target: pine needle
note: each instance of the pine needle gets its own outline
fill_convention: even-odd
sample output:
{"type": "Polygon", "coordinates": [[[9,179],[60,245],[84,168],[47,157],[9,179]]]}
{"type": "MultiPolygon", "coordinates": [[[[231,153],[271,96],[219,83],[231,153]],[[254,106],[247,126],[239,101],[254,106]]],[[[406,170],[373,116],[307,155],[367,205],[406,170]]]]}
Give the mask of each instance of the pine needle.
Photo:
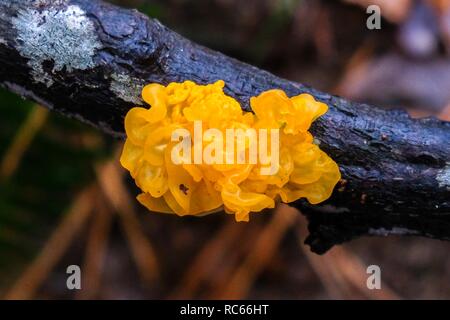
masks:
{"type": "Polygon", "coordinates": [[[114,161],[110,161],[104,165],[98,166],[96,170],[99,183],[107,199],[118,213],[123,228],[141,277],[145,284],[149,287],[153,285],[159,274],[158,260],[153,246],[143,231],[136,212],[133,207],[133,202],[128,190],[122,181],[122,173],[116,165],[114,161]]]}
{"type": "Polygon", "coordinates": [[[0,180],[7,180],[14,174],[17,169],[24,154],[32,142],[34,138],[44,124],[48,116],[48,110],[38,105],[35,105],[28,116],[26,120],[22,125],[15,136],[10,146],[7,150],[0,166],[0,180]]]}

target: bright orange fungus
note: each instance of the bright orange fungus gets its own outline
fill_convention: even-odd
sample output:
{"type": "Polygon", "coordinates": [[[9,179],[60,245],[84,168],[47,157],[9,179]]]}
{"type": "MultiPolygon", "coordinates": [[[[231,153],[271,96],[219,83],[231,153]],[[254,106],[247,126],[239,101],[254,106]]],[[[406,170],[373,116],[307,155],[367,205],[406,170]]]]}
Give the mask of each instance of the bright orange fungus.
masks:
{"type": "MultiPolygon", "coordinates": [[[[236,221],[249,221],[249,212],[259,212],[266,208],[274,208],[276,201],[281,199],[285,204],[304,197],[313,205],[328,199],[341,176],[337,164],[315,144],[309,130],[311,123],[328,111],[327,105],[317,101],[309,94],[303,94],[290,98],[282,90],[270,90],[250,99],[250,104],[254,113],[242,111],[240,104],[234,99],[223,93],[224,82],[220,81],[207,85],[198,85],[190,81],[182,83],[170,83],[167,87],[157,84],[146,85],[142,92],[143,99],[151,108],[134,107],[126,114],[125,123],[127,137],[120,161],[123,167],[129,171],[142,192],[136,199],[151,211],[197,216],[218,211],[223,207],[227,213],[235,214],[236,221]],[[225,130],[230,128],[279,129],[279,158],[277,172],[271,175],[261,175],[261,163],[227,164],[174,164],[171,158],[171,152],[175,144],[172,140],[172,132],[176,129],[185,128],[194,136],[194,121],[202,121],[203,129],[216,128],[225,134],[225,130]]],[[[207,142],[201,148],[206,148],[207,142]]]]}

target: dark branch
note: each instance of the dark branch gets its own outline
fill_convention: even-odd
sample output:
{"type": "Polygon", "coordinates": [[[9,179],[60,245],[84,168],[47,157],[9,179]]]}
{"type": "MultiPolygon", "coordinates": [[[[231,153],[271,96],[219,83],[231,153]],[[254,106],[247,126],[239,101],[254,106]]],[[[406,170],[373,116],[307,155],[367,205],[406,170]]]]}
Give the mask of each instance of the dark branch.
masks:
{"type": "Polygon", "coordinates": [[[165,84],[175,81],[193,80],[199,83],[210,83],[222,78],[226,83],[226,92],[240,101],[248,111],[249,98],[269,89],[281,88],[291,95],[307,92],[329,105],[331,111],[311,128],[322,148],[334,158],[340,166],[344,181],[336,189],[332,198],[320,206],[309,206],[303,201],[293,204],[308,215],[310,235],[307,241],[315,252],[324,252],[333,245],[362,235],[409,234],[450,240],[450,124],[434,119],[413,120],[401,111],[387,111],[363,104],[353,103],[278,77],[188,41],[159,23],[135,11],[121,9],[97,0],[0,0],[0,84],[10,90],[59,112],[87,122],[111,134],[123,137],[123,118],[129,108],[140,102],[139,93],[143,84],[153,82],[165,84]]]}

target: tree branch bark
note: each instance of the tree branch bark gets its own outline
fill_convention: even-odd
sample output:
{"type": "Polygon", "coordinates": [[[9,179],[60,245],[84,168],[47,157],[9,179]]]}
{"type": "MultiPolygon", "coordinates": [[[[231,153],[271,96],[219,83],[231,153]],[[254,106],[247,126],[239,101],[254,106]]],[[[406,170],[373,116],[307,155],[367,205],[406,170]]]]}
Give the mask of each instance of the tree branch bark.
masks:
{"type": "Polygon", "coordinates": [[[450,124],[433,118],[414,120],[402,111],[387,111],[369,105],[354,103],[281,78],[191,42],[159,23],[133,10],[125,10],[98,0],[0,0],[0,84],[5,88],[54,110],[91,124],[110,134],[123,138],[123,119],[128,109],[143,102],[139,98],[142,85],[152,82],[164,84],[189,80],[204,84],[223,79],[226,83],[226,93],[236,98],[249,110],[249,98],[269,89],[276,88],[283,89],[290,96],[307,92],[329,105],[330,111],[311,128],[324,150],[339,164],[344,179],[327,202],[314,207],[303,201],[293,203],[308,217],[310,234],[307,240],[314,252],[323,253],[334,245],[362,235],[420,235],[440,239],[450,240],[450,124]]]}

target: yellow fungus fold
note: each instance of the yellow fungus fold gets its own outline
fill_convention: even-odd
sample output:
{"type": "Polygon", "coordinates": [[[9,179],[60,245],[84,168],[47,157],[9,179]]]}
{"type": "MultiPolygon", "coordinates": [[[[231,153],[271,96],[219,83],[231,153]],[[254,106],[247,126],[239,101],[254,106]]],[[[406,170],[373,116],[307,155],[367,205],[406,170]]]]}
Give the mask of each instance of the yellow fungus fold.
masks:
{"type": "Polygon", "coordinates": [[[234,214],[237,221],[249,221],[249,213],[275,207],[277,201],[290,203],[304,197],[312,204],[320,203],[330,197],[335,186],[341,177],[338,165],[314,143],[313,137],[308,130],[315,120],[327,112],[328,106],[308,94],[289,97],[281,90],[269,90],[249,99],[253,113],[243,111],[238,101],[223,92],[224,82],[220,80],[213,84],[198,85],[191,81],[180,83],[171,83],[167,86],[152,84],[145,86],[141,96],[150,108],[137,107],[130,109],[125,118],[125,129],[127,137],[120,160],[123,167],[128,170],[142,192],[136,199],[150,211],[199,216],[224,209],[228,213],[234,214]],[[259,138],[258,134],[227,139],[228,129],[243,130],[254,129],[259,132],[268,133],[268,142],[261,146],[267,147],[266,155],[270,157],[277,155],[277,161],[268,175],[262,173],[267,163],[263,163],[260,149],[253,155],[257,162],[251,162],[253,149],[252,138],[259,138]],[[173,139],[174,130],[181,130],[190,136],[192,144],[174,159],[180,138],[173,139]],[[224,162],[197,162],[198,154],[224,160],[224,162]],[[231,153],[227,147],[238,145],[239,139],[243,139],[243,149],[231,153]],[[203,135],[201,141],[196,141],[200,122],[201,130],[210,132],[203,135]],[[275,129],[278,135],[270,135],[275,129]],[[183,159],[190,162],[179,163],[183,159]],[[271,149],[269,145],[277,147],[271,149]]]}

